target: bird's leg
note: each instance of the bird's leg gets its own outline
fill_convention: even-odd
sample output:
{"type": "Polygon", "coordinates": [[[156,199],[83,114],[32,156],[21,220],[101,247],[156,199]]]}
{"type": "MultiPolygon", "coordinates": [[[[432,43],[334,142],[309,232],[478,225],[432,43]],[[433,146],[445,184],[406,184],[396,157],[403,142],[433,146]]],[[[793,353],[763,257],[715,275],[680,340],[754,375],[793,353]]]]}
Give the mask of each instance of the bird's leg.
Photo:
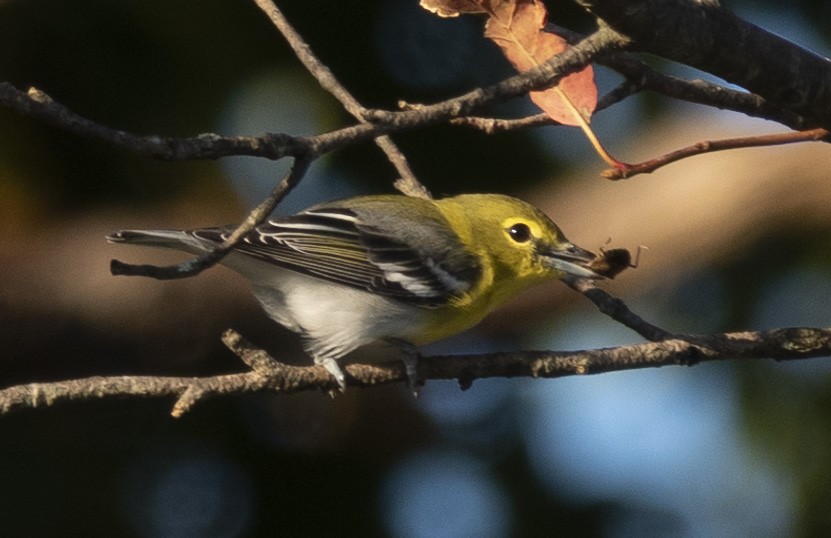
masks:
{"type": "Polygon", "coordinates": [[[344,392],[346,388],[345,374],[337,362],[337,360],[331,357],[323,357],[315,356],[314,361],[316,365],[321,365],[334,377],[338,384],[341,392],[344,392]]]}
{"type": "Polygon", "coordinates": [[[417,371],[418,361],[420,355],[415,345],[403,340],[391,338],[386,340],[400,349],[403,353],[402,360],[404,364],[407,378],[408,386],[413,392],[414,396],[418,397],[418,384],[419,380],[417,371]]]}

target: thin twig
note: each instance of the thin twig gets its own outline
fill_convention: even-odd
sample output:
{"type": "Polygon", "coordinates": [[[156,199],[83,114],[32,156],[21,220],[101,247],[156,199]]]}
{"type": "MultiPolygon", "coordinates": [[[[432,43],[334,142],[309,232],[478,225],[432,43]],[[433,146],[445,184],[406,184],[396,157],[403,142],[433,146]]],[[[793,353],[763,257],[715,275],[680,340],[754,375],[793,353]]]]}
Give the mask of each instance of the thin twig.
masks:
{"type": "MultiPolygon", "coordinates": [[[[537,127],[563,125],[544,113],[540,113],[521,118],[511,119],[493,118],[473,116],[467,116],[451,119],[449,123],[453,125],[468,126],[482,131],[488,134],[537,127]]],[[[622,83],[607,93],[598,100],[594,115],[607,108],[640,91],[638,87],[627,80],[622,83]]]]}
{"type": "Polygon", "coordinates": [[[497,133],[536,127],[563,125],[544,113],[540,113],[520,118],[510,119],[482,117],[476,116],[467,116],[451,119],[449,124],[470,127],[480,130],[490,135],[497,133]]]}
{"type": "MultiPolygon", "coordinates": [[[[291,47],[296,56],[322,87],[336,98],[350,114],[363,123],[367,121],[364,117],[366,110],[337,79],[328,67],[315,56],[308,44],[290,23],[276,5],[270,0],[255,0],[256,4],[269,18],[291,47]]],[[[425,198],[431,198],[429,191],[418,180],[409,165],[404,155],[388,135],[381,135],[375,139],[376,144],[382,149],[401,177],[395,186],[405,194],[425,198]]]]}
{"type": "Polygon", "coordinates": [[[247,216],[222,243],[203,255],[170,266],[159,266],[139,264],[129,264],[115,260],[111,260],[110,268],[113,275],[142,276],[163,280],[183,278],[193,276],[216,264],[224,258],[242,238],[265,220],[278,204],[297,184],[305,174],[310,163],[309,158],[297,158],[287,176],[281,181],[276,186],[262,202],[250,212],[247,216]]]}
{"type": "Polygon", "coordinates": [[[565,284],[588,298],[605,314],[639,334],[649,341],[658,341],[677,337],[677,335],[651,324],[630,310],[622,300],[597,287],[593,280],[582,278],[568,277],[563,280],[565,284]]]}
{"type": "Polygon", "coordinates": [[[641,173],[650,173],[661,167],[685,158],[700,154],[731,149],[780,145],[812,141],[828,140],[830,131],[820,128],[811,130],[732,138],[710,141],[703,141],[668,153],[641,163],[629,165],[625,168],[609,168],[602,173],[603,177],[614,180],[625,179],[641,173]]]}
{"type": "Polygon", "coordinates": [[[488,87],[478,88],[455,98],[430,105],[424,105],[401,111],[377,110],[368,110],[365,115],[372,121],[394,126],[399,129],[402,125],[420,124],[432,124],[467,115],[483,105],[525,94],[530,91],[541,90],[555,85],[564,77],[583,68],[604,53],[624,47],[628,42],[614,32],[606,28],[601,28],[573,46],[554,56],[542,64],[520,74],[512,76],[488,87]]]}

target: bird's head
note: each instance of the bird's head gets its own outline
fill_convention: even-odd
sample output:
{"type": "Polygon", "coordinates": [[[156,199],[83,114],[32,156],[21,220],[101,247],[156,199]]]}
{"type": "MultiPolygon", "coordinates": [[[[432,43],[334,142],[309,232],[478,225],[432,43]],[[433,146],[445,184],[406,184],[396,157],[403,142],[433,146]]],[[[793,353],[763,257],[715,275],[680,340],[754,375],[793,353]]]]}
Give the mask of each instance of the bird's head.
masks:
{"type": "Polygon", "coordinates": [[[473,194],[454,197],[467,209],[466,216],[471,222],[472,242],[482,245],[482,250],[488,252],[496,265],[515,279],[535,281],[551,278],[563,278],[567,275],[596,279],[604,277],[591,269],[589,264],[597,258],[594,254],[571,243],[555,223],[539,209],[521,200],[508,196],[489,194],[473,194]]]}

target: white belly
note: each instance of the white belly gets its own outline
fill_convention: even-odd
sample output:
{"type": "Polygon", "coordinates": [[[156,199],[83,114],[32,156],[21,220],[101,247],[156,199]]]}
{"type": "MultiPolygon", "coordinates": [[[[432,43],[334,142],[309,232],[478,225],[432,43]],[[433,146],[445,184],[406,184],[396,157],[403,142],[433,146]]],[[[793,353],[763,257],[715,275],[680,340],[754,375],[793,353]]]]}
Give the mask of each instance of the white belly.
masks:
{"type": "Polygon", "coordinates": [[[268,266],[268,272],[258,271],[248,263],[233,259],[227,265],[249,277],[253,283],[253,292],[271,318],[290,329],[301,333],[306,339],[306,350],[315,357],[339,357],[359,347],[375,341],[393,338],[409,341],[422,331],[428,310],[394,301],[385,297],[272,266],[268,266]],[[268,279],[252,278],[252,274],[269,274],[268,279]]]}

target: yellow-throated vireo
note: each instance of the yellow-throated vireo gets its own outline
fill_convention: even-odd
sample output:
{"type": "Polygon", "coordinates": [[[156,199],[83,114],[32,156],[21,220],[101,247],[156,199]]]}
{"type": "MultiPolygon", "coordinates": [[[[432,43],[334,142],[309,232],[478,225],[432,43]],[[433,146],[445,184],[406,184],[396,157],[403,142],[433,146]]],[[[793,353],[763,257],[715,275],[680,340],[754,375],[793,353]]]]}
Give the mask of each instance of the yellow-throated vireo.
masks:
{"type": "MultiPolygon", "coordinates": [[[[485,315],[520,292],[545,280],[563,278],[568,274],[589,278],[603,278],[589,267],[595,255],[570,243],[559,229],[542,211],[518,199],[498,194],[468,194],[434,200],[394,195],[361,196],[317,205],[295,215],[267,221],[245,237],[221,262],[251,280],[254,294],[270,317],[284,326],[303,335],[307,352],[333,375],[342,389],[346,380],[337,360],[355,349],[376,341],[395,342],[407,352],[404,360],[411,385],[416,382],[416,346],[451,336],[478,323],[485,315]]],[[[186,230],[124,230],[107,237],[112,242],[167,247],[202,254],[220,244],[235,227],[186,230]]]]}

